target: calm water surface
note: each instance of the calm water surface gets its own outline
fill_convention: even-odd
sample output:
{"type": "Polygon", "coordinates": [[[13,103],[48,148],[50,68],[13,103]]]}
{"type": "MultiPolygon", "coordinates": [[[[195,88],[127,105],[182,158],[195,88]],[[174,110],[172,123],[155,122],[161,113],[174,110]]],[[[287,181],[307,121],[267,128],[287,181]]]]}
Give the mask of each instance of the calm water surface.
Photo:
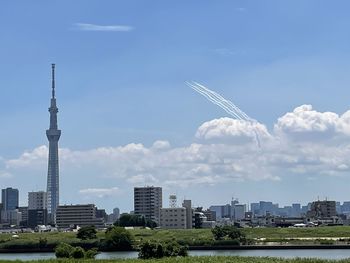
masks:
{"type": "MultiPolygon", "coordinates": [[[[282,249],[280,250],[219,250],[197,251],[189,251],[190,256],[253,256],[270,257],[293,258],[297,257],[310,258],[333,259],[341,259],[350,258],[350,250],[344,249],[282,249]]],[[[55,258],[54,253],[4,253],[0,255],[0,259],[15,260],[33,260],[48,259],[55,258]]],[[[137,258],[138,252],[102,252],[95,258],[100,259],[106,259],[129,258],[137,258]]]]}

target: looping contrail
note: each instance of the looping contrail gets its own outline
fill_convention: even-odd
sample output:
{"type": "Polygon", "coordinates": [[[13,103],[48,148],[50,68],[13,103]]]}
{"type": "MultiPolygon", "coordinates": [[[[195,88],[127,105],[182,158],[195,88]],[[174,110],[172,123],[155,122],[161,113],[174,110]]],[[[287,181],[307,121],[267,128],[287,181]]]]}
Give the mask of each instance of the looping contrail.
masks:
{"type": "MultiPolygon", "coordinates": [[[[191,82],[185,81],[186,85],[205,97],[207,99],[218,106],[224,110],[229,114],[236,119],[241,120],[247,121],[251,123],[256,123],[258,122],[254,119],[250,117],[237,106],[232,102],[224,98],[219,94],[198,83],[193,81],[191,82]]],[[[257,131],[254,129],[255,136],[256,142],[259,148],[260,148],[260,139],[257,131]]]]}

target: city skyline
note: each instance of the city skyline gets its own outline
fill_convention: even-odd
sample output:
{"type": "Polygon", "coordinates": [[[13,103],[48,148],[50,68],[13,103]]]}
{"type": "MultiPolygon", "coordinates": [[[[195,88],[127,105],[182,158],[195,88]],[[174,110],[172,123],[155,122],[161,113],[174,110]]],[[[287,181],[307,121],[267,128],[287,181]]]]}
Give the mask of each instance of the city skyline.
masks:
{"type": "Polygon", "coordinates": [[[163,187],[164,195],[176,194],[180,198],[192,199],[196,206],[225,203],[233,197],[239,197],[244,204],[260,200],[279,200],[279,204],[303,203],[326,197],[331,200],[349,200],[346,187],[350,182],[350,115],[348,100],[350,79],[348,75],[350,38],[345,33],[350,19],[345,11],[350,4],[341,0],[342,6],[327,5],[321,6],[315,1],[303,3],[271,1],[267,4],[239,1],[223,1],[219,6],[206,1],[181,2],[177,5],[158,1],[152,3],[133,1],[106,1],[104,5],[88,1],[32,4],[14,2],[3,4],[0,13],[0,22],[5,25],[0,51],[2,59],[0,84],[2,95],[0,99],[0,180],[1,188],[14,187],[20,189],[20,205],[25,204],[28,191],[46,190],[46,182],[49,147],[42,131],[47,127],[48,65],[55,61],[60,67],[56,80],[59,84],[60,126],[64,131],[64,139],[60,141],[61,204],[92,203],[109,210],[115,207],[128,212],[132,207],[132,191],[135,186],[153,185],[163,187]],[[211,104],[185,85],[185,81],[196,81],[219,93],[236,104],[258,122],[253,124],[232,119],[226,112],[211,104]],[[256,148],[255,133],[261,138],[261,149],[256,148]]]}

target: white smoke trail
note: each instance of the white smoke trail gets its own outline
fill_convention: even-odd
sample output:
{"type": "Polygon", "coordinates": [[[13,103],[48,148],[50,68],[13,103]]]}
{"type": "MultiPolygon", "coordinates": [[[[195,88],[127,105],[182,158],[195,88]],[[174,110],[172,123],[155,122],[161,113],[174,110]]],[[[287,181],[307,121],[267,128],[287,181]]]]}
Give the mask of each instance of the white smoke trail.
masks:
{"type": "Polygon", "coordinates": [[[200,84],[196,82],[194,82],[195,84],[207,92],[212,94],[213,95],[220,101],[225,104],[228,104],[228,107],[232,109],[237,112],[241,117],[242,115],[242,119],[248,120],[252,120],[249,116],[240,109],[234,104],[231,101],[227,100],[224,98],[219,94],[214,91],[211,90],[200,84]]]}
{"type": "MultiPolygon", "coordinates": [[[[194,82],[185,82],[187,86],[188,86],[206,98],[211,102],[218,106],[224,110],[229,114],[236,119],[241,120],[247,121],[251,123],[253,127],[257,122],[256,120],[250,117],[237,106],[232,102],[224,98],[219,94],[198,83],[193,81],[194,82]]],[[[255,138],[257,146],[260,148],[261,146],[259,135],[256,129],[254,127],[255,138]]]]}
{"type": "Polygon", "coordinates": [[[221,99],[216,96],[216,94],[213,94],[212,91],[209,91],[196,86],[195,85],[188,82],[186,84],[199,93],[205,97],[210,101],[217,105],[223,109],[229,114],[237,119],[243,120],[244,118],[245,120],[244,116],[242,116],[226,103],[221,99]]]}

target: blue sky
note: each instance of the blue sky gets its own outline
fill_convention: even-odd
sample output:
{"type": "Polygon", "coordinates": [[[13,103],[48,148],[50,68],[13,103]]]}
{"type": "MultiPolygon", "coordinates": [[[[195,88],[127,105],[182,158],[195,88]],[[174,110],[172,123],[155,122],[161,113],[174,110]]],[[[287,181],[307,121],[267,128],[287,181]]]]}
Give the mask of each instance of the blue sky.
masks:
{"type": "MultiPolygon", "coordinates": [[[[180,200],[185,196],[192,199],[196,204],[205,206],[229,201],[233,195],[245,202],[251,202],[261,199],[276,200],[283,204],[308,201],[322,196],[342,200],[348,200],[344,187],[350,180],[347,168],[339,175],[337,171],[310,163],[301,173],[299,160],[294,168],[287,168],[283,165],[259,167],[270,175],[259,177],[257,170],[252,169],[249,175],[234,176],[233,181],[203,161],[184,168],[187,161],[180,161],[165,169],[160,159],[177,151],[191,152],[189,148],[195,143],[209,147],[195,132],[205,122],[229,116],[217,106],[211,104],[184,84],[188,80],[195,80],[218,92],[235,103],[265,126],[274,137],[288,137],[286,149],[301,146],[311,149],[305,159],[315,159],[345,167],[348,137],[345,122],[321,113],[329,111],[340,115],[348,110],[350,57],[349,32],[350,18],[347,11],[350,4],[346,1],[279,1],[129,1],[13,1],[0,3],[1,40],[0,45],[0,124],[0,187],[12,186],[20,188],[22,204],[26,199],[26,192],[45,188],[46,178],[45,149],[39,147],[47,144],[45,133],[49,120],[48,112],[50,89],[50,63],[55,62],[57,66],[57,96],[59,111],[59,125],[62,130],[60,145],[69,158],[76,158],[74,164],[61,157],[61,203],[93,202],[108,209],[118,206],[126,211],[132,209],[132,186],[142,184],[169,185],[164,187],[165,206],[168,193],[177,192],[180,200]],[[118,151],[130,143],[141,144],[149,152],[155,141],[167,141],[166,153],[153,153],[149,156],[119,156],[102,166],[95,152],[93,162],[100,165],[85,167],[81,158],[102,147],[118,151]],[[304,128],[315,118],[327,127],[321,131],[328,135],[330,130],[336,130],[336,139],[327,137],[321,144],[327,145],[320,149],[317,142],[294,141],[296,131],[300,136],[300,130],[287,125],[301,120],[304,128]],[[298,113],[291,116],[294,121],[279,124],[279,128],[274,128],[280,117],[304,104],[311,104],[315,112],[307,108],[302,108],[313,116],[298,113]],[[181,180],[194,179],[194,174],[183,177],[187,170],[204,169],[203,165],[210,170],[196,176],[195,185],[181,186],[181,180]],[[152,168],[118,167],[124,159],[153,164],[152,168]],[[335,150],[342,161],[330,161],[330,157],[321,154],[335,150]],[[22,166],[18,162],[32,155],[22,166]],[[209,191],[213,193],[213,197],[202,197],[209,191]],[[295,196],[295,191],[290,189],[300,189],[300,195],[295,196]],[[10,165],[18,160],[16,168],[10,165]]],[[[227,144],[227,149],[212,149],[219,159],[227,152],[229,158],[236,146],[227,144]]],[[[283,154],[271,146],[259,153],[261,158],[283,154]]],[[[222,121],[219,128],[237,129],[237,123],[222,121]]],[[[306,138],[313,138],[320,125],[311,125],[306,138]]],[[[290,155],[305,156],[301,153],[291,152],[290,155]]],[[[246,155],[256,155],[254,148],[246,155]]],[[[244,171],[251,169],[243,166],[244,171]]]]}

